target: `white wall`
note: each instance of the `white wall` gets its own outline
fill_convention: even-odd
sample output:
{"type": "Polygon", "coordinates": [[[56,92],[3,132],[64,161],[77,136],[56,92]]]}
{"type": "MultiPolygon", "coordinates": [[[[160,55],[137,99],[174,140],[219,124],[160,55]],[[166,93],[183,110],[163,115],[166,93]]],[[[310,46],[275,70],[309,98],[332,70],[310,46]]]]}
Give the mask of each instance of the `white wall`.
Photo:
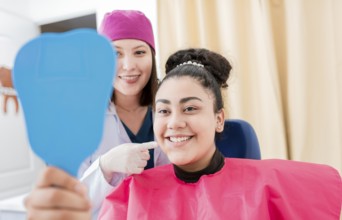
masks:
{"type": "Polygon", "coordinates": [[[42,0],[29,0],[29,16],[36,24],[41,25],[55,22],[68,19],[85,15],[90,14],[96,13],[96,5],[98,1],[94,0],[60,0],[56,1],[42,0]]]}
{"type": "Polygon", "coordinates": [[[0,0],[0,58],[0,65],[5,65],[11,67],[13,66],[15,55],[21,46],[28,40],[38,35],[39,31],[38,27],[29,18],[27,10],[27,0],[0,0]]]}
{"type": "MultiPolygon", "coordinates": [[[[14,102],[10,101],[7,105],[8,109],[8,113],[4,114],[2,110],[4,105],[3,97],[0,93],[0,181],[0,199],[26,192],[31,189],[31,185],[34,180],[39,167],[42,167],[42,163],[32,153],[30,149],[26,134],[23,115],[21,110],[16,114],[14,102]]],[[[22,45],[39,34],[39,28],[33,21],[29,19],[27,11],[27,1],[21,0],[14,0],[8,1],[0,0],[0,66],[13,67],[15,56],[22,45]]]]}
{"type": "MultiPolygon", "coordinates": [[[[7,11],[20,17],[27,18],[29,18],[29,12],[27,9],[29,4],[29,0],[0,0],[0,7],[1,11],[7,11]]],[[[8,22],[9,24],[11,23],[9,22],[8,22]]]]}

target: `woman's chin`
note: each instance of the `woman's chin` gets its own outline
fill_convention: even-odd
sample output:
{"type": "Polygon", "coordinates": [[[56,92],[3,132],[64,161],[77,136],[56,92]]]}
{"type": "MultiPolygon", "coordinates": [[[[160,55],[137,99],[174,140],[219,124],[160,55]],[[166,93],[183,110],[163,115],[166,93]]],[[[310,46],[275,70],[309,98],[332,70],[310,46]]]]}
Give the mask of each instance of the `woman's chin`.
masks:
{"type": "Polygon", "coordinates": [[[168,155],[168,157],[171,163],[177,166],[184,166],[190,163],[188,162],[190,161],[189,158],[185,158],[184,156],[176,155],[168,155]]]}

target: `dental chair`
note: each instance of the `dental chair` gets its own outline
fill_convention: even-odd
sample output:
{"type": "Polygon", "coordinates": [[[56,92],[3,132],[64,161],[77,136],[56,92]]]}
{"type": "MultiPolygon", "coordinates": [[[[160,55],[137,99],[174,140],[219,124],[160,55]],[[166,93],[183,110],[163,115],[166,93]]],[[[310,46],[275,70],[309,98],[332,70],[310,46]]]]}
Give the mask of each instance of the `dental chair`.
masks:
{"type": "Polygon", "coordinates": [[[257,137],[255,132],[252,126],[247,122],[243,120],[237,119],[230,119],[225,121],[224,130],[221,134],[215,138],[216,146],[225,157],[237,158],[256,159],[261,159],[260,149],[257,137]]]}

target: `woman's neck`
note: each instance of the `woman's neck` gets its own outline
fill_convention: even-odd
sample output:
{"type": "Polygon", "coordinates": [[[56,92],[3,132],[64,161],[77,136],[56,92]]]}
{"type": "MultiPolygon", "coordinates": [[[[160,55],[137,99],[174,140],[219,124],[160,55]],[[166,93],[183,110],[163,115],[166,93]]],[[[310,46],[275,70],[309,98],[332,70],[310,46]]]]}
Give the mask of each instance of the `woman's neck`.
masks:
{"type": "Polygon", "coordinates": [[[224,157],[218,149],[216,149],[212,157],[208,166],[201,170],[194,172],[188,172],[175,165],[174,166],[174,171],[177,178],[187,183],[193,183],[197,182],[200,178],[200,177],[204,175],[213,174],[221,170],[224,165],[224,157]]]}
{"type": "Polygon", "coordinates": [[[116,107],[116,111],[121,121],[136,135],[139,131],[143,123],[145,117],[148,110],[148,106],[144,106],[140,105],[140,95],[139,97],[135,96],[128,96],[124,95],[121,93],[117,92],[116,94],[115,92],[115,98],[114,103],[116,107]]]}
{"type": "Polygon", "coordinates": [[[141,108],[145,108],[145,107],[140,105],[140,96],[128,96],[121,93],[117,91],[115,94],[115,98],[114,103],[117,107],[119,111],[131,112],[135,112],[139,110],[141,110],[141,108]]]}
{"type": "Polygon", "coordinates": [[[183,165],[178,165],[179,168],[187,172],[197,172],[197,171],[205,169],[210,164],[213,157],[217,148],[216,147],[214,143],[213,143],[211,147],[209,149],[200,160],[195,161],[189,164],[183,165]]]}

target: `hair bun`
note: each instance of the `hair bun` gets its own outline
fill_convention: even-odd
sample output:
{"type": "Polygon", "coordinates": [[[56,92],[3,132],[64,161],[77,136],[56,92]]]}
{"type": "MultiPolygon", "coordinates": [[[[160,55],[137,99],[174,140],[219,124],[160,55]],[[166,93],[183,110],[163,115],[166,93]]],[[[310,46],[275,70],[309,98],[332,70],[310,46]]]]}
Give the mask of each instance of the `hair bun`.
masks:
{"type": "Polygon", "coordinates": [[[170,56],[165,65],[166,73],[167,73],[178,65],[186,63],[190,61],[190,62],[203,65],[206,70],[213,75],[219,85],[224,88],[228,87],[227,82],[232,68],[230,64],[226,58],[219,54],[209,50],[202,48],[189,48],[191,49],[180,50],[170,56]]]}

